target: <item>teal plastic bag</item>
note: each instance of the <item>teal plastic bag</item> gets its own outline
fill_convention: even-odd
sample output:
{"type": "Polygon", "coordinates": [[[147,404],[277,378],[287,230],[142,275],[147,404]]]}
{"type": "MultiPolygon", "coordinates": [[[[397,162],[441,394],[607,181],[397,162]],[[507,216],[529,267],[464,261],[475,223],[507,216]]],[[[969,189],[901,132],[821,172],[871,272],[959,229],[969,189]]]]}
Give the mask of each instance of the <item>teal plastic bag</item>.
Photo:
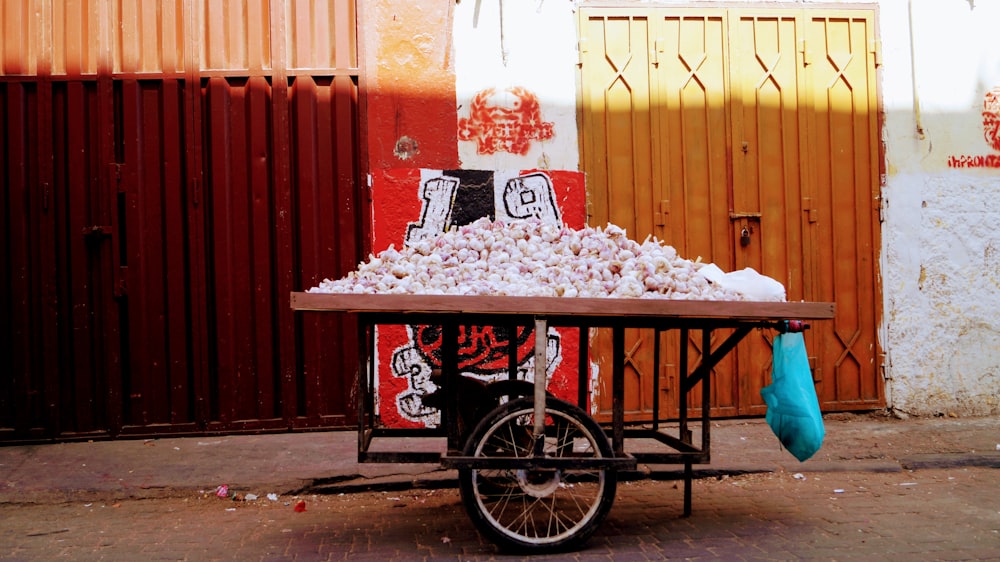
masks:
{"type": "Polygon", "coordinates": [[[825,433],[823,421],[810,369],[803,336],[800,332],[778,334],[773,340],[773,355],[772,384],[761,389],[761,394],[767,406],[766,421],[785,448],[801,462],[813,456],[821,447],[825,433]]]}

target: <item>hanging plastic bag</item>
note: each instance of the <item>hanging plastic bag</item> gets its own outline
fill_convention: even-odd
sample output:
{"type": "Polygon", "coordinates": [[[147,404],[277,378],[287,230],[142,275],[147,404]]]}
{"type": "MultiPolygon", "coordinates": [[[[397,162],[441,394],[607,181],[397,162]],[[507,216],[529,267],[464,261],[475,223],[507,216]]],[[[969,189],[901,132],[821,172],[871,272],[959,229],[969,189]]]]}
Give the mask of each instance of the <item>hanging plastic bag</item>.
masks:
{"type": "Polygon", "coordinates": [[[813,456],[821,447],[825,433],[823,421],[811,374],[802,332],[778,334],[773,340],[773,355],[772,384],[761,389],[761,394],[767,406],[766,421],[785,448],[801,462],[813,456]]]}

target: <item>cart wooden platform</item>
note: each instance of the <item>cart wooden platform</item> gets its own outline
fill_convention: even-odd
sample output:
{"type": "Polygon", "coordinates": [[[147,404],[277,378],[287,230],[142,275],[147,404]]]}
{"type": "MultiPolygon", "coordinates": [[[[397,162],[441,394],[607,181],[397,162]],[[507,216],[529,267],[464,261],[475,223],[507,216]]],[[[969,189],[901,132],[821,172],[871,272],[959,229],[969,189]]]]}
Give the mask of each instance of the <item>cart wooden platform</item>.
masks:
{"type": "MultiPolygon", "coordinates": [[[[548,552],[576,547],[585,542],[603,520],[614,501],[618,470],[636,469],[638,463],[684,465],[684,513],[690,514],[692,465],[710,462],[710,375],[712,369],[754,329],[786,330],[799,327],[798,321],[834,318],[834,303],[796,302],[690,301],[635,299],[428,295],[366,295],[293,292],[290,306],[297,311],[355,313],[361,334],[357,383],[359,431],[358,462],[435,463],[457,469],[464,507],[479,530],[501,547],[531,552],[548,552]],[[395,325],[441,326],[441,427],[421,429],[380,427],[374,411],[374,326],[395,325]],[[680,373],[679,418],[669,423],[655,418],[638,427],[626,426],[624,406],[625,328],[653,329],[658,343],[665,332],[678,331],[681,342],[687,342],[692,331],[701,331],[702,357],[696,365],[689,366],[688,345],[678,345],[680,373]],[[473,397],[461,395],[457,340],[460,326],[533,327],[535,336],[534,382],[511,380],[493,384],[474,398],[489,407],[475,410],[470,420],[469,408],[459,408],[473,397]],[[553,398],[545,389],[546,335],[549,326],[580,329],[581,350],[577,404],[553,398]],[[587,412],[589,381],[588,338],[591,327],[612,329],[612,420],[602,428],[587,412]],[[446,450],[414,451],[410,445],[393,450],[390,443],[422,437],[445,438],[446,450]],[[688,420],[688,395],[700,386],[702,401],[699,419],[688,420]],[[625,445],[634,440],[659,444],[656,451],[629,451],[625,445]],[[726,336],[712,346],[712,332],[724,329],[726,336]],[[692,421],[699,426],[699,439],[693,439],[692,421]],[[390,448],[374,446],[382,440],[390,444],[390,448]]],[[[516,374],[516,352],[512,343],[509,352],[510,375],[516,374]]],[[[653,362],[660,364],[658,344],[653,362]]]]}

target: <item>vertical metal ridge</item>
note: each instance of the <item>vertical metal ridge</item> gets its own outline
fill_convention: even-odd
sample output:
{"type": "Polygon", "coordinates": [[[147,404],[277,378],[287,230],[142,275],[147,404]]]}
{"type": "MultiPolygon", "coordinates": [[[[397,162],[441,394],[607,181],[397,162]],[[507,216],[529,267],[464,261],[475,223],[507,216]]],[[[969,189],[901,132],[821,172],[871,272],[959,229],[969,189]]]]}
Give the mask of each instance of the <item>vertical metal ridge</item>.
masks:
{"type": "Polygon", "coordinates": [[[293,205],[291,174],[289,95],[287,72],[288,57],[286,41],[288,29],[285,6],[280,2],[273,2],[270,7],[270,40],[273,78],[272,85],[272,126],[275,150],[273,166],[274,171],[275,243],[276,294],[281,301],[273,303],[277,310],[278,327],[276,339],[282,410],[282,417],[289,421],[299,414],[300,386],[297,377],[308,375],[297,368],[296,348],[302,341],[296,337],[296,324],[292,313],[285,300],[297,284],[294,227],[298,218],[293,205]]]}

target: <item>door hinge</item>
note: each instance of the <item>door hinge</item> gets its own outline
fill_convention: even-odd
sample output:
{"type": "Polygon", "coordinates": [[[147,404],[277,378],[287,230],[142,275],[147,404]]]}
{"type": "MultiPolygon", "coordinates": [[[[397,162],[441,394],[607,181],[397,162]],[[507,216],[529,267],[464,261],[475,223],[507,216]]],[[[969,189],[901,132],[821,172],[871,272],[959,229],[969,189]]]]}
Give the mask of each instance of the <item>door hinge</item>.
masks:
{"type": "Polygon", "coordinates": [[[881,41],[872,39],[874,40],[869,40],[869,50],[874,56],[874,64],[877,66],[882,66],[881,41]]]}
{"type": "Polygon", "coordinates": [[[577,65],[582,66],[584,62],[584,55],[587,51],[586,42],[587,44],[587,39],[585,36],[581,36],[578,42],[577,46],[578,56],[577,65]]]}
{"type": "Polygon", "coordinates": [[[669,200],[661,200],[659,203],[659,209],[654,213],[655,217],[655,222],[654,220],[656,226],[665,226],[667,221],[667,216],[669,213],[669,200]]]}
{"type": "Polygon", "coordinates": [[[814,223],[818,222],[818,214],[817,209],[812,206],[812,197],[804,197],[803,200],[803,211],[806,213],[808,222],[810,223],[814,223]]]}
{"type": "Polygon", "coordinates": [[[128,297],[128,289],[126,280],[127,278],[127,266],[121,266],[120,268],[121,276],[118,280],[113,288],[113,295],[116,297],[128,297]]]}
{"type": "Polygon", "coordinates": [[[659,62],[658,58],[660,52],[663,52],[663,39],[657,37],[653,42],[653,48],[651,52],[651,62],[654,66],[658,66],[659,62]]]}
{"type": "Polygon", "coordinates": [[[822,367],[817,367],[818,361],[816,356],[809,356],[808,361],[812,375],[812,379],[814,383],[821,383],[823,379],[823,371],[822,367]]]}

